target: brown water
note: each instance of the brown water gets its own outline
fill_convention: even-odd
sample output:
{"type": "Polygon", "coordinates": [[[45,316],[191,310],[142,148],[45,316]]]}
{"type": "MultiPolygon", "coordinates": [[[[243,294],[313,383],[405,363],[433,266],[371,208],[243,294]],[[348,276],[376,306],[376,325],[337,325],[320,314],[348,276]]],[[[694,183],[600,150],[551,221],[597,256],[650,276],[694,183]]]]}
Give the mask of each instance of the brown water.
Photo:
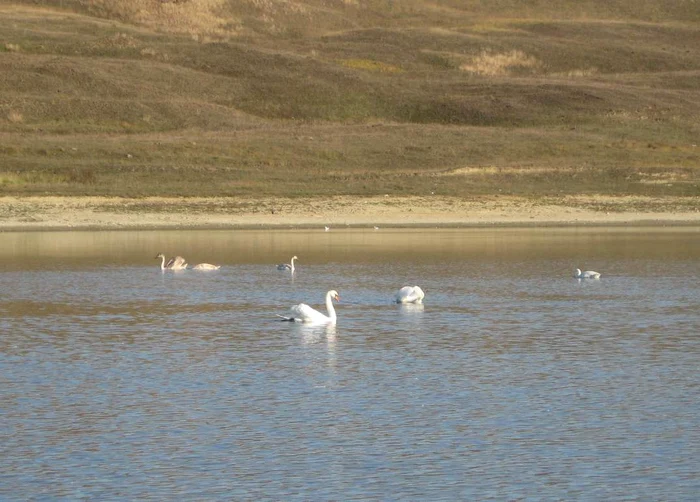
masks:
{"type": "Polygon", "coordinates": [[[545,229],[261,231],[80,232],[12,233],[0,234],[0,500],[366,500],[587,499],[695,500],[700,492],[700,291],[700,229],[694,228],[616,229],[545,229]],[[341,293],[337,327],[308,327],[276,321],[275,315],[301,300],[322,309],[323,294],[332,287],[341,293]],[[202,261],[223,264],[219,272],[161,272],[154,257],[159,252],[184,255],[192,265],[202,261]],[[391,303],[393,293],[405,284],[418,284],[427,292],[424,306],[400,306],[391,303]],[[599,281],[578,281],[571,276],[575,267],[602,272],[599,281]],[[295,254],[299,256],[295,275],[274,268],[295,254]]]}

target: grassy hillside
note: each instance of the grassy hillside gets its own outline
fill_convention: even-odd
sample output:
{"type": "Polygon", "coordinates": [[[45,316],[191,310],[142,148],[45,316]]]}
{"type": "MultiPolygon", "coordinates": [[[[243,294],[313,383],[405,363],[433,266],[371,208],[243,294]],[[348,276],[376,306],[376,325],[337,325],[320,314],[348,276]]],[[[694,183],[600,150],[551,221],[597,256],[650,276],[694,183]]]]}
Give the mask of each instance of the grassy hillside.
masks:
{"type": "Polygon", "coordinates": [[[700,10],[692,0],[523,1],[389,0],[51,0],[0,4],[0,194],[213,195],[445,194],[464,197],[488,193],[539,195],[598,193],[700,196],[700,10]]]}

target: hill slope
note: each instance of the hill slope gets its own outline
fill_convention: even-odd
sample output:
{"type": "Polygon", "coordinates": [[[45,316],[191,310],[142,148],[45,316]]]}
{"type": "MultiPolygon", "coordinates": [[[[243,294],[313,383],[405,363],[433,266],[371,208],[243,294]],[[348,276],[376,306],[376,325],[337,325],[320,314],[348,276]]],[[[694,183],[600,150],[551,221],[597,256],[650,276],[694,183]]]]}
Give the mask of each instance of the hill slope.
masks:
{"type": "Polygon", "coordinates": [[[572,193],[613,193],[700,196],[698,139],[700,106],[700,15],[692,2],[572,1],[491,2],[491,11],[475,1],[249,1],[64,0],[59,2],[16,2],[0,8],[0,194],[39,193],[113,195],[350,195],[438,193],[463,197],[486,193],[549,195],[572,193]]]}

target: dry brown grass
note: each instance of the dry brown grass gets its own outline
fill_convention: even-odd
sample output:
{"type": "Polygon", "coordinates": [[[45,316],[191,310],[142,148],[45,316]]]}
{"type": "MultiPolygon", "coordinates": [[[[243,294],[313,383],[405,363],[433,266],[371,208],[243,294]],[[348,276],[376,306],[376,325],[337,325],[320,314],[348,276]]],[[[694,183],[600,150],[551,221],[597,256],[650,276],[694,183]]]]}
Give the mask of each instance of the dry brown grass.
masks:
{"type": "Polygon", "coordinates": [[[483,51],[467,63],[460,64],[460,70],[482,76],[504,76],[539,71],[544,64],[536,58],[527,54],[520,50],[512,50],[504,53],[493,53],[489,51],[483,51]]]}
{"type": "Polygon", "coordinates": [[[10,109],[7,114],[7,119],[9,122],[17,124],[23,122],[24,118],[23,116],[19,111],[10,109]]]}
{"type": "Polygon", "coordinates": [[[88,10],[103,17],[120,19],[124,21],[171,33],[182,33],[187,34],[197,39],[205,39],[209,37],[226,37],[236,34],[238,24],[235,19],[228,16],[222,16],[222,12],[226,4],[226,0],[116,0],[91,0],[83,3],[88,10]]]}
{"type": "Polygon", "coordinates": [[[348,68],[379,72],[388,73],[399,73],[403,71],[400,67],[382,62],[365,59],[350,59],[339,61],[341,65],[348,68]]]}
{"type": "Polygon", "coordinates": [[[131,196],[206,196],[423,195],[432,193],[464,198],[480,194],[511,194],[539,197],[578,193],[696,196],[700,193],[700,153],[694,145],[700,133],[700,27],[688,21],[694,13],[668,4],[670,14],[659,19],[649,3],[617,2],[542,2],[526,12],[516,1],[503,0],[504,15],[449,0],[393,2],[370,0],[344,3],[328,0],[274,2],[269,0],[211,1],[62,0],[63,11],[47,0],[27,0],[28,6],[1,7],[0,46],[0,171],[2,194],[77,194],[131,196]],[[584,18],[591,4],[602,8],[594,22],[584,18]]]}

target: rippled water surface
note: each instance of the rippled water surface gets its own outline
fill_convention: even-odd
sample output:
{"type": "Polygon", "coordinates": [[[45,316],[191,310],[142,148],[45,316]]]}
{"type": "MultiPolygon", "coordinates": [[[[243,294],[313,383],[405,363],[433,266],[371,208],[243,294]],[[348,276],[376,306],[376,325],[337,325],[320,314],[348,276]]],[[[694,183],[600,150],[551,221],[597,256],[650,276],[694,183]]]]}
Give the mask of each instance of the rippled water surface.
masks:
{"type": "Polygon", "coordinates": [[[0,500],[474,500],[479,499],[696,500],[700,491],[700,230],[695,228],[611,229],[368,230],[8,233],[0,235],[0,500]],[[337,327],[310,327],[277,321],[275,316],[301,300],[323,310],[323,297],[329,288],[340,291],[337,327]],[[224,265],[218,272],[161,272],[154,257],[159,252],[184,255],[191,264],[206,261],[224,265]],[[423,306],[401,306],[390,303],[397,288],[415,283],[427,292],[423,306]],[[602,272],[599,281],[577,281],[572,275],[575,267],[602,272]],[[274,268],[295,254],[299,257],[295,275],[274,268]]]}

